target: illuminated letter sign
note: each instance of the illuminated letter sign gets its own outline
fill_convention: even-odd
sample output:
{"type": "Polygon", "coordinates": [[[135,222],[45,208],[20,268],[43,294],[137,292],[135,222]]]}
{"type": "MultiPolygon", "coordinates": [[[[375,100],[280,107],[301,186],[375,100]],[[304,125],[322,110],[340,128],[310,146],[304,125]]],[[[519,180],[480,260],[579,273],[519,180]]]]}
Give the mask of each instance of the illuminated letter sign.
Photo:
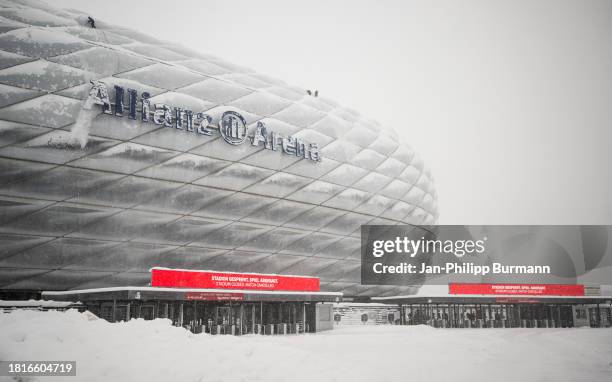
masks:
{"type": "Polygon", "coordinates": [[[242,116],[238,113],[233,111],[227,111],[223,113],[223,114],[219,122],[219,130],[221,135],[226,142],[233,145],[237,145],[241,144],[245,141],[247,134],[246,122],[242,116]]]}
{"type": "MultiPolygon", "coordinates": [[[[224,141],[232,145],[242,145],[249,137],[252,146],[258,146],[261,142],[264,148],[273,151],[281,151],[285,154],[307,159],[318,162],[323,159],[316,143],[307,143],[296,137],[284,137],[273,131],[269,131],[261,120],[257,122],[253,135],[247,136],[247,122],[240,113],[233,111],[225,111],[220,117],[217,128],[224,141]]],[[[142,92],[140,98],[140,115],[142,123],[147,123],[152,120],[154,124],[183,131],[209,136],[213,134],[211,128],[216,128],[212,124],[212,117],[203,113],[198,113],[194,115],[194,111],[163,104],[157,104],[151,105],[149,92],[142,92]]],[[[83,107],[90,110],[94,104],[101,105],[103,113],[117,117],[123,117],[126,112],[129,119],[137,119],[138,92],[133,89],[124,90],[121,86],[114,85],[115,95],[114,113],[112,110],[107,86],[101,81],[91,81],[91,87],[88,98],[83,107]],[[127,104],[124,102],[127,94],[127,104]]]]}

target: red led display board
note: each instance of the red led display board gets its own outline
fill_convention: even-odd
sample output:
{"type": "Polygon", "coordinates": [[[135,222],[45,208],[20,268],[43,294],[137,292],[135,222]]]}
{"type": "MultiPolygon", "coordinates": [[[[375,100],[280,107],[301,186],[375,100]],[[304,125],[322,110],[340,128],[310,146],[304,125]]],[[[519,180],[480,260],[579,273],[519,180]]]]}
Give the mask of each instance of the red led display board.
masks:
{"type": "Polygon", "coordinates": [[[462,283],[449,283],[449,294],[476,295],[521,295],[532,296],[536,295],[545,296],[585,296],[584,285],[578,284],[494,284],[462,283]]]}
{"type": "Polygon", "coordinates": [[[264,291],[303,291],[316,292],[320,291],[320,283],[319,278],[314,277],[292,276],[259,274],[239,273],[231,273],[211,271],[201,271],[183,270],[160,268],[153,268],[151,271],[151,286],[156,287],[181,288],[215,289],[259,290],[264,291]]]}

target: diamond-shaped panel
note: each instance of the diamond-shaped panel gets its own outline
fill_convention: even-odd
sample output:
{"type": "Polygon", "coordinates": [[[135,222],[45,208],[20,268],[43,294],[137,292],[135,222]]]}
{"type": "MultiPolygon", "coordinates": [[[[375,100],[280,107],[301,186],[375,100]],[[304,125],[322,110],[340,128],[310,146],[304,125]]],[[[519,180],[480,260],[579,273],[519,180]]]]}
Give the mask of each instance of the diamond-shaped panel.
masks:
{"type": "Polygon", "coordinates": [[[9,51],[24,56],[43,58],[61,55],[70,53],[91,47],[92,46],[82,40],[64,32],[47,28],[46,29],[34,27],[14,30],[0,35],[0,45],[4,51],[9,51]]]}
{"type": "Polygon", "coordinates": [[[171,90],[186,86],[202,80],[204,77],[198,74],[173,66],[158,63],[153,65],[138,69],[125,73],[116,75],[119,77],[137,81],[150,86],[171,90]]]}
{"type": "Polygon", "coordinates": [[[0,109],[0,119],[8,121],[13,121],[38,126],[57,128],[73,123],[75,121],[80,110],[80,102],[72,99],[51,94],[46,95],[22,102],[0,109]]]}

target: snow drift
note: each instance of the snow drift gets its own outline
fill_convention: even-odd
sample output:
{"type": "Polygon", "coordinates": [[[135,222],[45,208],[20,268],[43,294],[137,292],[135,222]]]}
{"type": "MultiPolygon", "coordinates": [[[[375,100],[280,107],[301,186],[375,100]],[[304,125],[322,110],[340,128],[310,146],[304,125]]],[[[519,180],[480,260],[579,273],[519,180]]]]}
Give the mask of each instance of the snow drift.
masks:
{"type": "MultiPolygon", "coordinates": [[[[111,324],[88,313],[64,312],[17,311],[0,315],[0,360],[77,360],[77,377],[65,377],[70,381],[266,381],[417,381],[477,381],[484,380],[507,381],[612,381],[612,329],[436,329],[428,327],[386,326],[345,327],[329,332],[308,335],[268,336],[249,335],[240,337],[193,334],[181,328],[171,326],[169,321],[160,319],[153,321],[134,320],[124,323],[111,324]]],[[[38,381],[59,380],[54,377],[39,377],[38,381]]]]}

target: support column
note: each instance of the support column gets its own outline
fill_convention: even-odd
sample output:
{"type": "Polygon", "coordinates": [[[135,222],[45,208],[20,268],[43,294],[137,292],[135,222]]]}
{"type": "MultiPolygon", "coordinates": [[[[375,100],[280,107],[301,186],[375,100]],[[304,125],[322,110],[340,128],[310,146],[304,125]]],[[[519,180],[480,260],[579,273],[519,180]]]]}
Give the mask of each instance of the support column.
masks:
{"type": "Polygon", "coordinates": [[[275,334],[280,334],[281,332],[281,328],[283,321],[283,312],[284,304],[285,303],[281,302],[277,304],[278,312],[278,322],[276,326],[275,324],[275,334]]]}
{"type": "Polygon", "coordinates": [[[134,301],[133,305],[133,309],[131,309],[130,318],[135,318],[137,319],[142,317],[141,306],[142,308],[142,303],[139,301],[134,301]]]}
{"type": "Polygon", "coordinates": [[[554,323],[553,309],[552,305],[549,305],[549,318],[551,328],[556,326],[554,323]]]}
{"type": "Polygon", "coordinates": [[[183,312],[184,306],[182,301],[179,306],[179,313],[178,322],[178,326],[183,326],[183,312]]]}
{"type": "Polygon", "coordinates": [[[304,302],[302,302],[302,308],[303,324],[303,328],[302,332],[305,333],[306,333],[306,303],[304,302]]]}
{"type": "Polygon", "coordinates": [[[110,322],[116,322],[116,301],[117,300],[113,299],[112,312],[112,321],[110,322]]]}
{"type": "Polygon", "coordinates": [[[412,303],[409,305],[410,313],[410,318],[409,323],[410,325],[414,325],[415,323],[415,312],[414,305],[412,303]]]}
{"type": "Polygon", "coordinates": [[[239,331],[240,335],[243,335],[243,331],[244,315],[244,306],[242,303],[240,306],[240,329],[239,331]]]}
{"type": "Polygon", "coordinates": [[[251,314],[252,318],[251,320],[252,324],[251,333],[255,333],[254,329],[256,324],[256,313],[255,304],[252,304],[251,307],[251,314]]]}
{"type": "Polygon", "coordinates": [[[601,316],[600,305],[598,301],[597,306],[597,327],[602,327],[602,323],[601,316]]]}

